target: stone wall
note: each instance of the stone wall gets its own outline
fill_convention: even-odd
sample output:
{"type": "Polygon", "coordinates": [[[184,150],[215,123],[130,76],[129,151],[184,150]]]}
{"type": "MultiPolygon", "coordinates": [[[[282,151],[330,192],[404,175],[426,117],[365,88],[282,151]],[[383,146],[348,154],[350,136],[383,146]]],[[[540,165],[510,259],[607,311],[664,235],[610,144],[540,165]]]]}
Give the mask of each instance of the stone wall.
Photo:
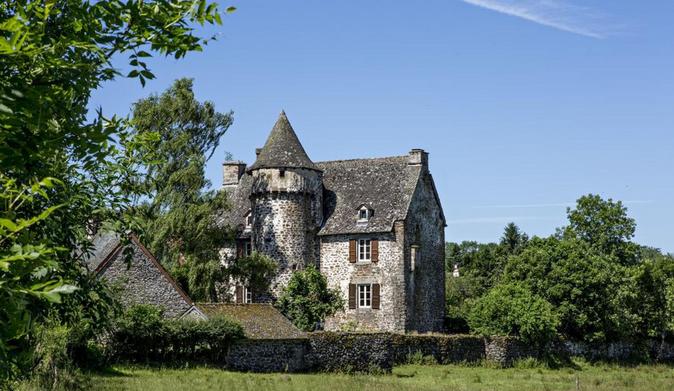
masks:
{"type": "Polygon", "coordinates": [[[318,240],[316,234],[322,218],[322,187],[320,173],[310,170],[289,168],[284,170],[276,169],[260,169],[253,172],[254,179],[251,197],[253,218],[252,237],[253,248],[278,262],[278,271],[270,286],[274,295],[278,296],[286,285],[294,271],[303,269],[306,265],[318,263],[318,240]]]}
{"type": "Polygon", "coordinates": [[[151,304],[162,308],[166,317],[180,317],[193,307],[191,300],[180,290],[172,279],[152,257],[149,253],[144,251],[137,242],[132,242],[133,252],[131,263],[127,265],[122,251],[118,251],[103,267],[98,275],[113,285],[122,288],[124,294],[120,296],[120,300],[125,307],[137,304],[151,304]]]}
{"type": "Polygon", "coordinates": [[[336,331],[346,327],[360,331],[380,331],[405,332],[406,309],[404,296],[405,288],[403,269],[402,242],[394,233],[380,233],[373,234],[333,235],[321,237],[321,251],[320,271],[327,279],[329,287],[340,289],[344,303],[344,310],[338,312],[333,316],[326,319],[325,330],[336,331]],[[349,284],[358,284],[361,283],[380,283],[380,309],[348,309],[349,284]],[[378,239],[379,257],[378,262],[349,262],[349,239],[378,239]]]}
{"type": "Polygon", "coordinates": [[[394,360],[396,364],[403,364],[408,362],[410,358],[416,354],[420,354],[426,357],[433,357],[437,363],[443,364],[471,362],[478,362],[486,358],[485,349],[485,340],[479,336],[465,335],[434,335],[394,334],[392,337],[392,345],[394,353],[394,360]]]}
{"type": "Polygon", "coordinates": [[[299,372],[306,371],[308,367],[307,363],[305,359],[308,343],[307,339],[303,338],[296,339],[270,339],[266,340],[254,339],[238,341],[233,344],[230,348],[226,359],[228,368],[241,371],[258,372],[299,372]]]}
{"type": "Polygon", "coordinates": [[[327,371],[364,372],[379,371],[390,372],[393,366],[394,359],[391,333],[370,333],[366,334],[350,333],[338,333],[322,332],[309,335],[309,347],[306,358],[308,369],[316,371],[327,371]]]}
{"type": "Polygon", "coordinates": [[[444,223],[441,212],[441,207],[437,199],[430,174],[424,169],[413,195],[407,217],[405,221],[405,274],[407,281],[407,330],[414,330],[420,332],[442,331],[444,325],[445,295],[445,254],[444,223]],[[411,259],[413,246],[415,247],[416,259],[411,259]],[[411,270],[413,262],[415,270],[411,270]]]}

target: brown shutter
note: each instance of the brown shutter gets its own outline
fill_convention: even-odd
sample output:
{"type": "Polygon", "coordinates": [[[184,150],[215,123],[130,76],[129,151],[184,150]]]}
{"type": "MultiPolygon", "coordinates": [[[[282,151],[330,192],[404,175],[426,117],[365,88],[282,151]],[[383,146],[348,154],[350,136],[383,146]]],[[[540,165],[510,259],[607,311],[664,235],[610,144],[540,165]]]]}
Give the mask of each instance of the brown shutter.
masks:
{"type": "Polygon", "coordinates": [[[356,248],[357,250],[357,244],[356,240],[350,240],[349,243],[349,262],[354,263],[356,262],[357,258],[357,253],[356,248]]]}
{"type": "Polygon", "coordinates": [[[356,285],[354,284],[349,284],[349,298],[348,302],[349,306],[349,309],[355,309],[356,307],[356,285]]]}
{"type": "Polygon", "coordinates": [[[380,309],[380,284],[372,284],[372,309],[380,309]]]}
{"type": "Polygon", "coordinates": [[[379,259],[378,258],[379,253],[378,250],[378,240],[374,239],[376,240],[371,240],[371,261],[376,263],[379,259]]]}
{"type": "Polygon", "coordinates": [[[236,294],[235,302],[238,304],[240,304],[244,302],[243,297],[243,287],[241,286],[236,286],[236,294]]]}
{"type": "Polygon", "coordinates": [[[238,258],[242,258],[243,256],[243,243],[239,241],[237,241],[236,246],[236,257],[238,258]]]}

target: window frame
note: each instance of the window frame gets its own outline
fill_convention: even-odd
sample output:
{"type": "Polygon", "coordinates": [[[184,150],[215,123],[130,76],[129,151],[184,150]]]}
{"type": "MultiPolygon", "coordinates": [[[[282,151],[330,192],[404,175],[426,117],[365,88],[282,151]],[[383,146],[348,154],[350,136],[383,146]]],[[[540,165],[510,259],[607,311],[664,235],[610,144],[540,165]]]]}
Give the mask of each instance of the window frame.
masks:
{"type": "Polygon", "coordinates": [[[245,216],[244,220],[245,228],[246,230],[250,230],[252,228],[253,222],[253,216],[252,211],[249,211],[245,216]]]}
{"type": "Polygon", "coordinates": [[[363,207],[359,209],[358,214],[358,221],[363,222],[368,221],[370,217],[370,212],[368,208],[364,207],[363,207]]]}
{"type": "Polygon", "coordinates": [[[358,309],[372,309],[372,296],[373,291],[371,282],[366,284],[357,284],[356,293],[356,304],[358,309]]]}
{"type": "Polygon", "coordinates": [[[243,256],[246,257],[250,256],[252,253],[252,243],[249,239],[248,241],[245,241],[243,245],[243,256]]]}
{"type": "Polygon", "coordinates": [[[357,262],[361,263],[372,262],[372,239],[357,239],[357,262]]]}
{"type": "Polygon", "coordinates": [[[253,301],[251,300],[253,299],[252,290],[248,288],[250,287],[244,286],[243,289],[243,303],[246,304],[252,304],[253,301]]]}

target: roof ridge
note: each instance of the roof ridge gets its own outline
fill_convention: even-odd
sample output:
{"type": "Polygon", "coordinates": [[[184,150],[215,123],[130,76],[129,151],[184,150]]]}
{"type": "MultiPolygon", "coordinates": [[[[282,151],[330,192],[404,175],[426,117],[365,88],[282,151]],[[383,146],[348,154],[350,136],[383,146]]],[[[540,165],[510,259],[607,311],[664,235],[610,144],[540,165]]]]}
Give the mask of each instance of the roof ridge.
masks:
{"type": "Polygon", "coordinates": [[[384,160],[388,159],[401,158],[406,158],[409,156],[405,155],[396,155],[394,156],[377,157],[367,158],[363,158],[343,159],[313,162],[315,163],[313,164],[332,163],[346,162],[357,161],[384,160]]]}

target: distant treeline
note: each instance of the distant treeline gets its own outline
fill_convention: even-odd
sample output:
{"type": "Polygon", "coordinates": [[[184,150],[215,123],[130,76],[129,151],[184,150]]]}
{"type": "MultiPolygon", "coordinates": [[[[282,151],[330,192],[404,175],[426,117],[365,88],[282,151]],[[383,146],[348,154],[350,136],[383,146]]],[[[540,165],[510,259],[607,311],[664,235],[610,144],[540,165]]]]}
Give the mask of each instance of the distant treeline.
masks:
{"type": "Polygon", "coordinates": [[[552,236],[530,238],[512,222],[506,226],[500,242],[483,244],[471,241],[446,244],[446,266],[447,272],[446,295],[447,323],[450,331],[461,332],[469,331],[487,335],[516,335],[534,343],[544,343],[556,337],[589,342],[604,342],[652,338],[671,339],[674,335],[674,256],[653,248],[636,244],[632,240],[637,225],[620,201],[605,200],[595,194],[580,197],[575,208],[567,208],[568,225],[559,228],[552,236]],[[458,265],[460,277],[453,277],[454,265],[458,265]]]}

